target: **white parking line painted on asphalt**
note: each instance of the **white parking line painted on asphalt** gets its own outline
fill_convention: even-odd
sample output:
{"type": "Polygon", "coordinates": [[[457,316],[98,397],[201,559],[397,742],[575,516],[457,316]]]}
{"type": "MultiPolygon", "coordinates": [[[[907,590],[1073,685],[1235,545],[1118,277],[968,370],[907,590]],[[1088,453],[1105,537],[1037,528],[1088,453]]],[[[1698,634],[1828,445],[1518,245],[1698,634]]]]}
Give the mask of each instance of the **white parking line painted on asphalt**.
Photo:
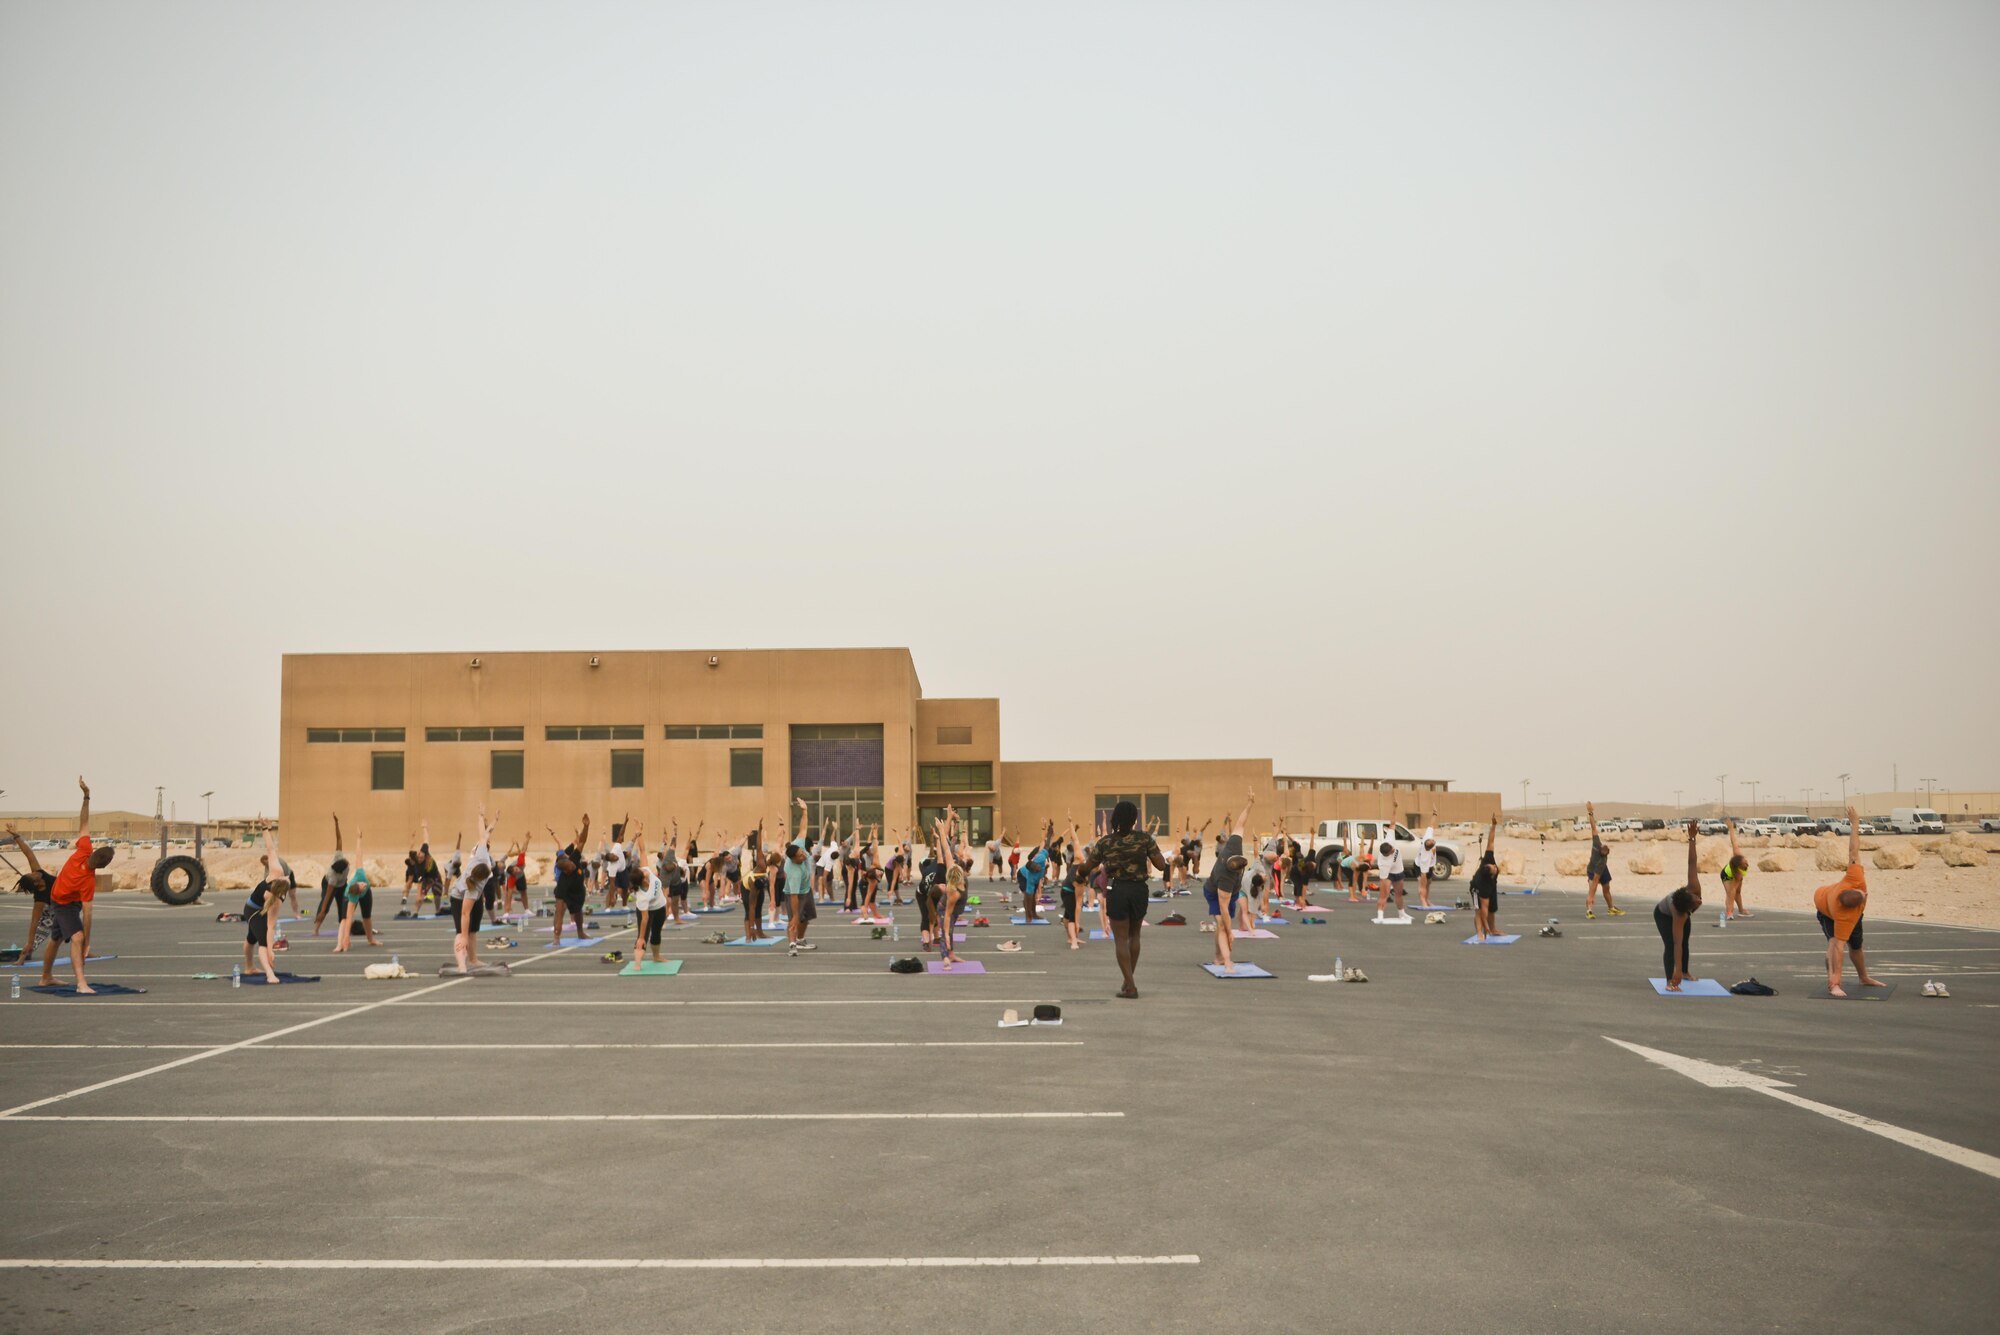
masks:
{"type": "Polygon", "coordinates": [[[1989,1155],[1787,1092],[1793,1087],[1788,1082],[1603,1036],[1606,1040],[1711,1088],[1743,1088],[1819,1114],[1995,1178],[2000,1178],[2000,1157],[1989,1155]]]}
{"type": "Polygon", "coordinates": [[[427,1260],[402,1258],[356,1259],[307,1258],[185,1259],[0,1258],[0,1270],[378,1270],[382,1271],[497,1270],[725,1270],[748,1269],[840,1269],[1193,1266],[1201,1264],[1199,1255],[1188,1255],[789,1258],[707,1258],[485,1259],[427,1260]]]}
{"type": "Polygon", "coordinates": [[[460,1124],[477,1123],[819,1122],[879,1121],[1070,1120],[1119,1119],[1126,1115],[1120,1111],[1093,1111],[1073,1112],[1025,1111],[1017,1112],[916,1113],[904,1112],[814,1113],[738,1113],[522,1114],[408,1115],[386,1114],[338,1115],[314,1114],[281,1115],[177,1114],[115,1115],[63,1114],[27,1114],[0,1118],[0,1126],[10,1122],[33,1123],[436,1123],[460,1124]]]}
{"type": "MultiPolygon", "coordinates": [[[[260,1043],[243,1051],[539,1051],[634,1050],[959,1048],[1031,1048],[1084,1046],[1083,1040],[1050,1040],[1028,1038],[1007,1040],[934,1041],[813,1041],[785,1042],[631,1043],[400,1043],[315,1044],[260,1043]]],[[[153,1044],[16,1043],[0,1045],[0,1050],[203,1050],[212,1044],[153,1044]]]]}
{"type": "MultiPolygon", "coordinates": [[[[472,980],[464,977],[430,985],[415,992],[406,992],[233,1043],[215,1046],[171,1061],[0,1111],[0,1121],[50,1105],[245,1048],[266,1041],[367,1012],[472,980]]],[[[558,950],[546,959],[564,953],[558,950]]],[[[531,959],[522,961],[523,965],[535,962],[531,959]]]]}

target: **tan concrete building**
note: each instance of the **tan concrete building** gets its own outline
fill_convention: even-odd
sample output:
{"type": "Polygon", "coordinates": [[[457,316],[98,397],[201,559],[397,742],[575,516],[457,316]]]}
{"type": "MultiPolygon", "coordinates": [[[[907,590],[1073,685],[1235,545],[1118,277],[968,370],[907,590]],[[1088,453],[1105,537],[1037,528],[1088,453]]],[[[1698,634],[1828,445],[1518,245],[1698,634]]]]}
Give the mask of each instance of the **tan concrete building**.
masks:
{"type": "Polygon", "coordinates": [[[1023,838],[1043,820],[1073,817],[1088,831],[1124,796],[1167,827],[1218,820],[1256,792],[1259,829],[1275,829],[1280,815],[1301,832],[1316,819],[1394,811],[1401,819],[1482,819],[1500,806],[1498,793],[1452,793],[1448,781],[1277,777],[1269,759],[1069,762],[1002,761],[997,699],[926,699],[907,649],[575,653],[286,655],[282,669],[280,815],[289,846],[330,846],[332,812],[375,847],[397,847],[427,818],[437,845],[470,831],[481,800],[499,814],[502,838],[547,846],[549,829],[566,838],[586,811],[600,831],[628,813],[656,836],[677,818],[684,835],[701,821],[705,844],[796,813],[795,799],[806,801],[809,822],[878,823],[893,831],[957,806],[978,841],[1004,828],[1023,838]]]}

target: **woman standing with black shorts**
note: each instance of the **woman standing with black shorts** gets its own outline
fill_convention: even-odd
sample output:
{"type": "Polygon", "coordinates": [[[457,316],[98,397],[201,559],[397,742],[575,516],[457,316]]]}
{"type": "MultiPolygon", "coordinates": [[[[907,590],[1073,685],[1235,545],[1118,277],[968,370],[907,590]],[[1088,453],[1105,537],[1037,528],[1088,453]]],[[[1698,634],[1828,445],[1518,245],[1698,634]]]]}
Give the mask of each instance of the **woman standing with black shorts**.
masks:
{"type": "Polygon", "coordinates": [[[1659,901],[1652,915],[1663,944],[1663,965],[1667,992],[1679,993],[1683,981],[1699,981],[1691,972],[1689,964],[1689,945],[1694,915],[1701,907],[1702,895],[1698,872],[1697,820],[1689,820],[1687,828],[1688,860],[1688,884],[1659,901]]]}

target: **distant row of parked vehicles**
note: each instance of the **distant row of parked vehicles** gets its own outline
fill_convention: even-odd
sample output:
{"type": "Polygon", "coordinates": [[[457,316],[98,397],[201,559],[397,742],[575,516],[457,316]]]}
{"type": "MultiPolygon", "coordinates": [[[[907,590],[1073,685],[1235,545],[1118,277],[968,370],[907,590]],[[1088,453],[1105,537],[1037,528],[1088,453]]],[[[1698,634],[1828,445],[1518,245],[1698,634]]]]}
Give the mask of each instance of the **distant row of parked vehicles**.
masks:
{"type": "MultiPolygon", "coordinates": [[[[1738,832],[1749,836],[1849,834],[1846,817],[1820,818],[1800,813],[1775,813],[1738,819],[1738,832]]],[[[1945,818],[1931,808],[1895,807],[1883,830],[1889,834],[1946,834],[1945,818]]],[[[1598,820],[1599,832],[1664,830],[1668,823],[1659,819],[1610,819],[1598,820]]],[[[1725,820],[1712,817],[1698,820],[1698,833],[1718,835],[1728,832],[1725,820]]],[[[1987,818],[1978,823],[1982,832],[2000,831],[2000,818],[1987,818]]],[[[1858,832],[1866,836],[1878,833],[1878,826],[1863,819],[1858,832]]],[[[1589,821],[1582,817],[1573,822],[1576,830],[1589,830],[1589,821]]]]}

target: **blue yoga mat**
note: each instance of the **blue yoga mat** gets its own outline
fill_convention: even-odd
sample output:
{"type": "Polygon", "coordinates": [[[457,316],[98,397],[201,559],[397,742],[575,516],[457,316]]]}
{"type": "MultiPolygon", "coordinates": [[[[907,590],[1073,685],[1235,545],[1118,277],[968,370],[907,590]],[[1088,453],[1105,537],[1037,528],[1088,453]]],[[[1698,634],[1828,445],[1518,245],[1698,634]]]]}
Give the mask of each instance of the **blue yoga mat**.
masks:
{"type": "Polygon", "coordinates": [[[1468,937],[1463,943],[1469,945],[1492,945],[1511,944],[1517,942],[1520,938],[1518,934],[1512,935],[1489,936],[1483,941],[1468,937]]]}
{"type": "Polygon", "coordinates": [[[1032,921],[1023,916],[1015,916],[1008,919],[1012,925],[1050,925],[1051,919],[1044,916],[1039,916],[1032,921]]]}
{"type": "Polygon", "coordinates": [[[1734,995],[1725,987],[1714,979],[1705,979],[1697,981],[1684,981],[1678,993],[1670,993],[1666,990],[1668,981],[1664,978],[1649,978],[1656,993],[1664,997],[1696,996],[1707,997],[1726,997],[1734,995]]]}
{"type": "MultiPolygon", "coordinates": [[[[39,958],[19,963],[11,963],[0,967],[11,969],[40,969],[39,958]]],[[[114,960],[119,958],[114,954],[86,956],[86,964],[114,960]]],[[[58,967],[71,961],[66,949],[58,948],[56,959],[58,967]]]]}
{"type": "Polygon", "coordinates": [[[1290,920],[1284,917],[1271,916],[1267,917],[1259,917],[1254,920],[1258,926],[1279,925],[1287,925],[1290,920]]]}
{"type": "Polygon", "coordinates": [[[1276,976],[1255,965],[1239,961],[1234,964],[1233,971],[1212,963],[1202,964],[1202,968],[1216,978],[1227,980],[1270,978],[1276,976]]]}
{"type": "MultiPolygon", "coordinates": [[[[316,983],[320,981],[319,976],[302,976],[281,971],[278,975],[280,985],[287,984],[316,983]]],[[[261,973],[245,973],[241,980],[244,985],[270,985],[266,977],[261,973]]]]}
{"type": "Polygon", "coordinates": [[[578,940],[565,936],[561,942],[545,943],[541,948],[545,950],[551,950],[562,948],[591,947],[603,944],[604,938],[598,937],[591,937],[578,940]]]}
{"type": "Polygon", "coordinates": [[[736,912],[740,912],[740,908],[734,905],[714,908],[692,908],[691,913],[702,915],[709,915],[736,912]]]}
{"type": "Polygon", "coordinates": [[[99,982],[92,984],[93,994],[79,994],[73,985],[34,986],[31,990],[42,994],[65,999],[90,999],[94,996],[110,996],[145,994],[147,989],[129,987],[115,983],[99,982]]]}
{"type": "Polygon", "coordinates": [[[772,947],[781,943],[782,938],[768,937],[753,941],[743,937],[741,937],[727,941],[722,944],[728,947],[772,947]]]}

